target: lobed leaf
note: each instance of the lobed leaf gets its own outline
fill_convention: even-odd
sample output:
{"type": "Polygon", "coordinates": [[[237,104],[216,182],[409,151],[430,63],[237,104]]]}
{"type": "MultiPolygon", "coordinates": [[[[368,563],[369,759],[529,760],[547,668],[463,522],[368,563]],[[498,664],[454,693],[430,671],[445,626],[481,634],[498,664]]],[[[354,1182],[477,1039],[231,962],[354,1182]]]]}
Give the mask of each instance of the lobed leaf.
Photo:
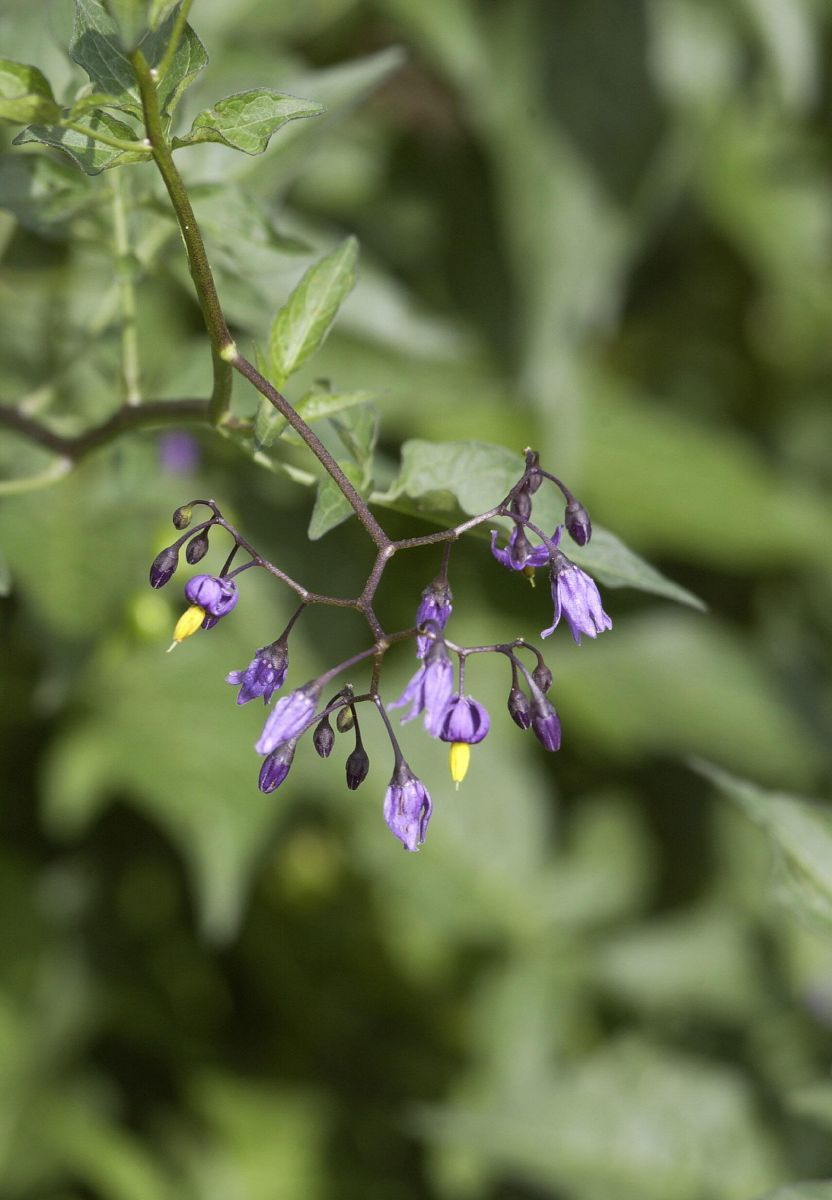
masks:
{"type": "Polygon", "coordinates": [[[217,142],[251,155],[263,153],[274,133],[289,121],[321,114],[324,110],[322,105],[265,88],[261,88],[227,97],[196,116],[189,134],[173,139],[173,149],[206,142],[217,142]]]}
{"type": "Polygon", "coordinates": [[[33,66],[0,58],[0,119],[10,123],[21,124],[44,121],[49,122],[56,120],[60,114],[60,108],[54,98],[50,84],[40,70],[33,66]]]}
{"type": "Polygon", "coordinates": [[[94,131],[101,130],[115,137],[136,142],[137,152],[121,150],[101,142],[95,141],[87,135],[65,127],[32,125],[23,130],[14,140],[13,144],[20,145],[35,142],[63,150],[87,175],[94,175],[113,167],[147,160],[147,152],[131,127],[103,110],[97,110],[87,116],[86,124],[94,131]]]}
{"type": "Polygon", "coordinates": [[[333,252],[321,259],[308,270],[277,315],[272,325],[269,344],[269,353],[273,377],[283,382],[297,370],[318,348],[326,338],[340,306],[355,284],[358,244],[355,238],[349,237],[333,252]]]}

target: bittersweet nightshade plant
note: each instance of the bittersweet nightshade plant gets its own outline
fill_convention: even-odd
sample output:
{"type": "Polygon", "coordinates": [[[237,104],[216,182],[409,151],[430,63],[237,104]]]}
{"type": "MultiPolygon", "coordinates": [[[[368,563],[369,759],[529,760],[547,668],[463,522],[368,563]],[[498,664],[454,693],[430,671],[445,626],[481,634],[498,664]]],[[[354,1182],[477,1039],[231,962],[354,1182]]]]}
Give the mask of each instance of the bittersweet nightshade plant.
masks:
{"type": "MultiPolygon", "coordinates": [[[[251,154],[261,153],[285,121],[318,115],[321,105],[261,88],[221,100],[195,118],[190,133],[174,133],[176,103],[207,57],[187,20],[190,2],[152,7],[146,21],[144,6],[86,0],[77,6],[71,56],[89,75],[93,98],[82,93],[66,107],[59,104],[39,72],[20,64],[4,63],[2,116],[30,124],[17,140],[61,148],[90,176],[129,163],[151,163],[159,173],[180,230],[210,345],[214,389],[208,401],[149,401],[143,396],[135,321],[136,302],[125,266],[122,284],[122,409],[100,427],[72,439],[40,425],[21,410],[0,410],[0,420],[46,447],[69,469],[80,457],[126,430],[188,419],[204,420],[260,457],[287,428],[312,454],[322,475],[313,522],[315,537],[352,513],[376,549],[374,561],[359,595],[343,597],[314,593],[266,558],[226,519],[216,501],[197,498],[180,506],[172,516],[179,537],[152,560],[149,583],[157,590],[168,585],[183,559],[192,567],[203,560],[219,533],[231,537],[230,554],[217,574],[197,573],[184,585],[188,606],[174,626],[174,647],[231,614],[245,622],[245,604],[239,589],[249,569],[265,571],[293,593],[300,604],[285,629],[270,644],[253,649],[247,667],[222,671],[240,705],[261,696],[267,705],[288,679],[290,633],[307,608],[319,605],[356,610],[366,621],[370,645],[276,700],[255,747],[264,760],[258,777],[261,790],[271,792],[284,782],[301,739],[309,730],[316,752],[328,759],[340,738],[353,730],[355,743],[345,765],[347,787],[357,789],[371,769],[358,724],[358,707],[370,703],[382,718],[392,749],[395,769],[384,800],[384,816],[391,830],[411,852],[423,843],[432,807],[428,792],[404,760],[381,696],[381,677],[387,653],[399,643],[413,640],[420,666],[390,710],[409,705],[405,722],[423,713],[426,734],[450,743],[450,772],[457,785],[466,776],[471,750],[490,731],[489,715],[464,689],[465,664],[474,654],[498,654],[509,665],[508,715],[522,730],[531,727],[546,750],[559,749],[561,723],[547,694],[553,678],[539,651],[524,639],[466,647],[447,638],[454,603],[450,579],[452,546],[468,531],[500,521],[509,531],[506,545],[491,531],[491,552],[501,564],[534,580],[535,571],[548,570],[556,612],[548,636],[563,614],[575,638],[594,636],[611,626],[594,581],[560,548],[564,532],[580,548],[589,543],[593,529],[586,509],[559,478],[544,469],[531,449],[510,489],[487,510],[437,532],[395,539],[383,527],[360,479],[373,445],[336,426],[353,453],[352,465],[338,459],[310,425],[316,413],[337,414],[348,405],[329,393],[314,393],[299,407],[283,395],[284,382],[319,348],[355,278],[357,246],[351,238],[311,267],[273,321],[267,356],[244,357],[229,329],[190,196],[173,154],[207,140],[251,154]],[[375,597],[388,563],[400,552],[433,546],[442,552],[436,576],[420,593],[412,627],[388,633],[375,611],[375,597]],[[237,417],[229,408],[235,371],[256,389],[262,399],[254,419],[237,417]],[[371,668],[364,693],[344,684],[324,706],[320,699],[332,681],[363,662],[371,668]],[[540,489],[556,489],[563,514],[551,535],[552,509],[535,521],[540,489]]],[[[125,264],[130,250],[123,191],[113,185],[114,242],[125,264]]]]}

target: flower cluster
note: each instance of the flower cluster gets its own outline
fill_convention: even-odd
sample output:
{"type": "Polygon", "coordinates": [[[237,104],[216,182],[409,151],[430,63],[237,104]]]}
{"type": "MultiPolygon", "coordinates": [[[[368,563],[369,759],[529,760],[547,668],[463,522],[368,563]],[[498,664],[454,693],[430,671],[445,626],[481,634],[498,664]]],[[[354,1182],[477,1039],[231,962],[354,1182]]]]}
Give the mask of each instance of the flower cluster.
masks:
{"type": "MultiPolygon", "coordinates": [[[[465,666],[474,654],[497,653],[511,669],[507,706],[510,719],[522,730],[531,729],[545,750],[558,751],[561,743],[561,720],[548,694],[554,679],[539,650],[522,637],[506,643],[464,647],[448,640],[447,629],[454,605],[449,578],[450,551],[461,529],[398,543],[388,541],[361,596],[354,601],[314,595],[255,553],[226,520],[214,502],[196,500],[174,512],[173,522],[183,536],[160,552],[149,570],[153,588],[165,587],[177,569],[183,544],[187,562],[198,563],[208,551],[210,531],[221,527],[235,543],[219,575],[197,574],[184,585],[188,607],[175,624],[173,647],[202,629],[210,629],[235,609],[238,601],[237,577],[251,567],[265,568],[295,591],[302,601],[279,637],[256,650],[247,667],[227,673],[226,681],[238,689],[237,705],[261,697],[266,705],[282,689],[289,671],[289,634],[301,614],[312,604],[346,604],[363,612],[374,635],[373,645],[277,699],[254,747],[262,759],[258,787],[270,794],[288,777],[300,739],[311,730],[313,748],[324,759],[332,754],[338,734],[352,733],[355,743],[344,764],[347,787],[357,789],[368,775],[370,762],[362,740],[357,706],[371,702],[384,724],[393,753],[393,769],[382,807],[387,826],[409,852],[423,844],[432,811],[431,797],[404,758],[387,711],[406,707],[403,724],[421,715],[426,733],[448,744],[451,777],[458,787],[468,770],[472,748],[487,737],[492,721],[484,706],[465,690],[465,666]],[[440,573],[422,592],[412,628],[392,634],[384,633],[372,607],[372,597],[391,551],[435,543],[444,544],[440,573]],[[419,666],[399,697],[385,707],[378,686],[385,653],[397,642],[414,638],[419,666]],[[358,695],[345,684],[322,706],[321,697],[332,680],[354,666],[372,658],[372,680],[366,693],[358,695]],[[198,504],[209,508],[208,518],[191,529],[193,510],[198,504]],[[251,557],[232,570],[234,558],[242,547],[251,557]],[[535,656],[533,669],[523,660],[525,651],[535,656]]],[[[540,635],[549,638],[563,616],[577,644],[612,627],[595,582],[560,548],[564,532],[580,547],[590,542],[591,526],[588,514],[560,480],[541,469],[537,455],[528,450],[524,472],[503,503],[465,525],[465,529],[500,516],[513,524],[506,545],[498,546],[499,532],[491,531],[491,552],[500,564],[533,580],[536,571],[548,567],[554,611],[552,623],[540,635]],[[548,536],[533,522],[533,497],[546,480],[558,487],[566,500],[563,522],[548,536]]]]}

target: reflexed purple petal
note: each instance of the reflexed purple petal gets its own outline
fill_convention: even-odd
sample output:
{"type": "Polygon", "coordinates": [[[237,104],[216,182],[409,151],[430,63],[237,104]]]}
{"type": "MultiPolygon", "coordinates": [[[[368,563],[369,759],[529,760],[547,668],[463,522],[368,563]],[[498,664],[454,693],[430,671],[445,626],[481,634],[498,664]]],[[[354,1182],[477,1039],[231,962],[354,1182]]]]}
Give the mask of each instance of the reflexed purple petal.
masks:
{"type": "Polygon", "coordinates": [[[597,634],[612,628],[611,618],[605,613],[597,586],[589,576],[573,563],[567,563],[558,570],[553,585],[553,599],[555,606],[555,618],[552,626],[540,635],[546,637],[553,631],[562,613],[569,626],[575,641],[580,644],[581,636],[586,635],[595,638],[597,634]]]}
{"type": "Polygon", "coordinates": [[[406,850],[415,852],[424,841],[432,810],[431,798],[423,785],[403,762],[395,772],[385,795],[383,810],[385,820],[390,830],[402,843],[406,850]]]}
{"type": "Polygon", "coordinates": [[[425,711],[424,724],[426,730],[434,737],[439,736],[446,708],[453,693],[454,675],[452,664],[446,657],[427,662],[425,670],[423,697],[423,706],[425,711]]]}
{"type": "Polygon", "coordinates": [[[208,616],[216,620],[228,614],[235,606],[238,600],[237,584],[233,580],[204,574],[195,576],[188,581],[185,587],[186,598],[192,603],[202,608],[208,616]]]}
{"type": "Polygon", "coordinates": [[[411,711],[402,718],[402,724],[414,718],[422,711],[424,706],[423,685],[426,668],[422,665],[407,684],[405,690],[399,698],[388,705],[389,710],[397,709],[410,703],[411,711]]]}
{"type": "Polygon", "coordinates": [[[230,672],[226,677],[226,682],[236,685],[241,685],[237,700],[237,704],[244,704],[259,696],[263,697],[264,703],[268,703],[274,693],[283,685],[288,669],[288,655],[285,644],[276,642],[259,649],[245,670],[230,672]]]}
{"type": "MultiPolygon", "coordinates": [[[[437,632],[441,633],[445,628],[452,611],[452,593],[448,584],[434,581],[423,590],[415,621],[417,627],[425,626],[429,621],[435,624],[437,632]]],[[[423,636],[416,636],[417,657],[424,658],[434,640],[423,636]]]]}
{"type": "Polygon", "coordinates": [[[483,740],[490,730],[490,721],[486,708],[471,697],[462,697],[457,693],[451,699],[445,711],[440,734],[441,739],[447,742],[457,742],[476,744],[483,740]]]}

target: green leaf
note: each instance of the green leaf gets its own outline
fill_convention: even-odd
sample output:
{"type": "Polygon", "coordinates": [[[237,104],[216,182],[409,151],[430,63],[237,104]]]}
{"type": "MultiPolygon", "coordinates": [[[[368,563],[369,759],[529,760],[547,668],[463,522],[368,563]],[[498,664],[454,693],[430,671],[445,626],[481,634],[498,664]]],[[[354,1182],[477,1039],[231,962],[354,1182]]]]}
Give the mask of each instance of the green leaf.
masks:
{"type": "Polygon", "coordinates": [[[148,20],[151,28],[155,30],[178,7],[180,0],[150,0],[148,20]]]}
{"type": "MultiPolygon", "coordinates": [[[[414,439],[403,444],[400,473],[387,492],[373,497],[375,502],[393,504],[402,496],[414,501],[418,511],[453,516],[454,501],[464,514],[473,516],[490,509],[503,499],[523,473],[523,458],[505,448],[476,441],[437,443],[414,439]]],[[[669,580],[629,549],[613,534],[595,525],[591,543],[582,549],[565,541],[565,552],[609,586],[636,588],[701,609],[703,603],[690,592],[669,580]]],[[[553,486],[545,483],[535,496],[533,514],[534,522],[550,534],[563,519],[563,499],[553,486]]]]}
{"type": "Polygon", "coordinates": [[[302,365],[324,341],[341,304],[355,284],[358,244],[355,238],[349,237],[337,249],[314,264],[305,274],[275,318],[271,329],[269,349],[273,375],[283,382],[302,365]]]}
{"type": "Polygon", "coordinates": [[[61,109],[54,98],[50,84],[41,71],[32,66],[0,58],[0,120],[18,124],[43,121],[50,122],[58,119],[61,109]]]}
{"type": "Polygon", "coordinates": [[[61,149],[88,175],[94,175],[113,167],[147,160],[147,153],[132,128],[103,110],[97,110],[88,115],[85,123],[94,131],[100,130],[120,139],[136,142],[137,152],[120,150],[101,142],[94,141],[87,135],[59,126],[29,126],[15,138],[13,144],[20,145],[35,142],[61,149]]]}
{"type": "Polygon", "coordinates": [[[54,236],[56,230],[90,203],[92,197],[89,185],[81,174],[70,165],[42,155],[10,155],[0,156],[0,207],[12,213],[21,225],[43,235],[54,236]]]}
{"type": "Polygon", "coordinates": [[[104,0],[105,8],[115,23],[121,44],[128,50],[133,50],[139,43],[148,30],[147,0],[104,0]]]}
{"type": "MultiPolygon", "coordinates": [[[[308,538],[313,541],[318,539],[353,515],[353,509],[333,480],[327,476],[319,484],[315,502],[308,529],[308,538]]],[[[348,461],[342,461],[339,465],[356,488],[360,490],[363,473],[361,469],[348,461]]]]}
{"type": "Polygon", "coordinates": [[[273,134],[287,122],[295,119],[320,115],[324,110],[323,105],[263,88],[226,97],[195,117],[190,132],[184,136],[174,138],[172,144],[174,149],[204,142],[217,142],[252,155],[264,152],[273,134]]]}
{"type": "MultiPolygon", "coordinates": [[[[368,391],[334,393],[317,386],[304,395],[295,407],[299,415],[309,424],[334,416],[349,409],[368,404],[374,397],[375,393],[368,391]]],[[[255,432],[258,443],[263,446],[268,446],[280,435],[285,441],[300,444],[301,440],[289,426],[287,422],[264,397],[258,409],[255,432]]],[[[266,375],[261,353],[257,347],[258,369],[266,375]]]]}
{"type": "Polygon", "coordinates": [[[732,776],[711,763],[696,759],[691,765],[739,805],[748,817],[766,833],[778,854],[778,895],[798,916],[828,931],[832,928],[832,812],[829,807],[784,793],[768,791],[749,781],[732,776]]]}
{"type": "MultiPolygon", "coordinates": [[[[95,89],[108,96],[110,105],[141,116],[142,108],[133,68],[120,44],[116,25],[99,0],[76,0],[75,17],[70,53],[71,58],[86,71],[95,89]]],[[[204,46],[191,27],[187,24],[165,76],[158,82],[158,96],[163,112],[172,112],[181,95],[208,61],[204,46]]],[[[164,22],[142,39],[141,49],[152,69],[162,62],[176,17],[171,10],[164,22]]]]}

